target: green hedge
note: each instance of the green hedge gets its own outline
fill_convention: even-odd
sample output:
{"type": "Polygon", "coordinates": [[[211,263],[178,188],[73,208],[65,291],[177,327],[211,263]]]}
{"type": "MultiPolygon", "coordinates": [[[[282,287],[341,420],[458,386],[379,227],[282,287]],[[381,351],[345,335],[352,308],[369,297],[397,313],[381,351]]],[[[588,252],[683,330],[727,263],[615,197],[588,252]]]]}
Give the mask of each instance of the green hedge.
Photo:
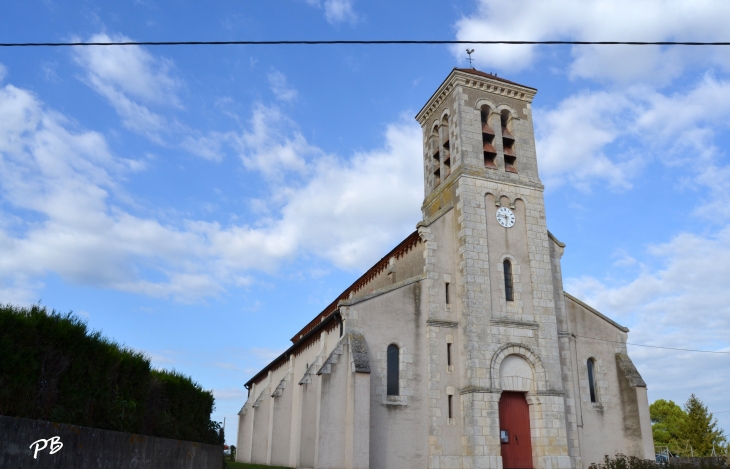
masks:
{"type": "Polygon", "coordinates": [[[71,313],[61,314],[38,305],[27,308],[6,305],[0,307],[0,415],[44,420],[120,431],[215,444],[224,443],[219,423],[209,420],[214,407],[214,396],[189,378],[174,371],[152,370],[149,359],[144,354],[119,345],[103,337],[99,331],[88,331],[87,324],[71,313]]]}

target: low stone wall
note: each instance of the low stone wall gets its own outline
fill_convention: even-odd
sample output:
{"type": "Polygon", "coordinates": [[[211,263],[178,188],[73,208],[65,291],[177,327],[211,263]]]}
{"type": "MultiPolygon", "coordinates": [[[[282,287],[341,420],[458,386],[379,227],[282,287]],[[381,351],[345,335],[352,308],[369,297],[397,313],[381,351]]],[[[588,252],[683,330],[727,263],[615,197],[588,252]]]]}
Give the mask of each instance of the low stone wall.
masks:
{"type": "Polygon", "coordinates": [[[23,469],[27,468],[60,469],[64,468],[131,469],[221,469],[223,448],[220,446],[77,426],[43,421],[0,416],[0,468],[23,469]]]}

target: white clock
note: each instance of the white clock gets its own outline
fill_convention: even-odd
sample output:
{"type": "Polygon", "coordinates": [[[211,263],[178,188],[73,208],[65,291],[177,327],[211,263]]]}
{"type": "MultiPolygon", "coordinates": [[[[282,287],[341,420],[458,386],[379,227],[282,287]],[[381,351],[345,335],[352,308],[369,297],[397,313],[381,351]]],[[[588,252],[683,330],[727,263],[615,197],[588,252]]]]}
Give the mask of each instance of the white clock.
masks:
{"type": "Polygon", "coordinates": [[[512,227],[515,223],[515,216],[513,212],[509,208],[505,207],[500,207],[496,212],[496,217],[499,224],[504,227],[508,228],[512,227]]]}

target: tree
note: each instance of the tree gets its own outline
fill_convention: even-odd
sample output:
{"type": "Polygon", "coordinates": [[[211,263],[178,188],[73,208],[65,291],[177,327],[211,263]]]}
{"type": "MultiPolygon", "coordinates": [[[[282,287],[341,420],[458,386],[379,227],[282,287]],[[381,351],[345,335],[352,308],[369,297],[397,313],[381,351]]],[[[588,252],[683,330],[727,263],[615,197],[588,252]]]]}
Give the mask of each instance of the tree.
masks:
{"type": "Polygon", "coordinates": [[[695,456],[710,456],[714,447],[716,452],[720,452],[725,447],[726,441],[723,430],[718,427],[717,421],[699,399],[693,393],[685,404],[684,409],[686,416],[680,427],[680,432],[684,440],[686,440],[692,448],[695,456]]]}
{"type": "Polygon", "coordinates": [[[727,441],[722,430],[718,428],[717,421],[698,398],[693,393],[685,404],[683,409],[671,400],[658,399],[650,407],[650,414],[654,443],[656,447],[668,447],[671,453],[680,456],[708,456],[712,454],[713,444],[717,454],[725,453],[727,441]]]}
{"type": "Polygon", "coordinates": [[[670,400],[659,399],[650,405],[650,414],[654,444],[657,447],[668,447],[672,454],[684,454],[684,449],[687,445],[683,438],[682,429],[687,415],[677,404],[670,400]]]}

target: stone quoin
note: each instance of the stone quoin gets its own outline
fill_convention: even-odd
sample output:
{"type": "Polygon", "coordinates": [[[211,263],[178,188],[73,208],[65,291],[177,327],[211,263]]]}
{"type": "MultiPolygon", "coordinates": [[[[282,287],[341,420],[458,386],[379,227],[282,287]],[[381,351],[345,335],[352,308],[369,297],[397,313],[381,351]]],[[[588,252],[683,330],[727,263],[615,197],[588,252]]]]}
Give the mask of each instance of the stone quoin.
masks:
{"type": "Polygon", "coordinates": [[[654,454],[646,385],[626,352],[627,329],[564,291],[560,260],[566,246],[547,230],[542,183],[539,179],[531,107],[536,90],[474,69],[454,69],[416,116],[423,130],[424,203],[417,230],[379,261],[291,339],[294,345],[245,383],[250,395],[239,413],[238,461],[303,468],[354,469],[458,468],[523,469],[581,469],[616,452],[653,460],[654,454]]]}

